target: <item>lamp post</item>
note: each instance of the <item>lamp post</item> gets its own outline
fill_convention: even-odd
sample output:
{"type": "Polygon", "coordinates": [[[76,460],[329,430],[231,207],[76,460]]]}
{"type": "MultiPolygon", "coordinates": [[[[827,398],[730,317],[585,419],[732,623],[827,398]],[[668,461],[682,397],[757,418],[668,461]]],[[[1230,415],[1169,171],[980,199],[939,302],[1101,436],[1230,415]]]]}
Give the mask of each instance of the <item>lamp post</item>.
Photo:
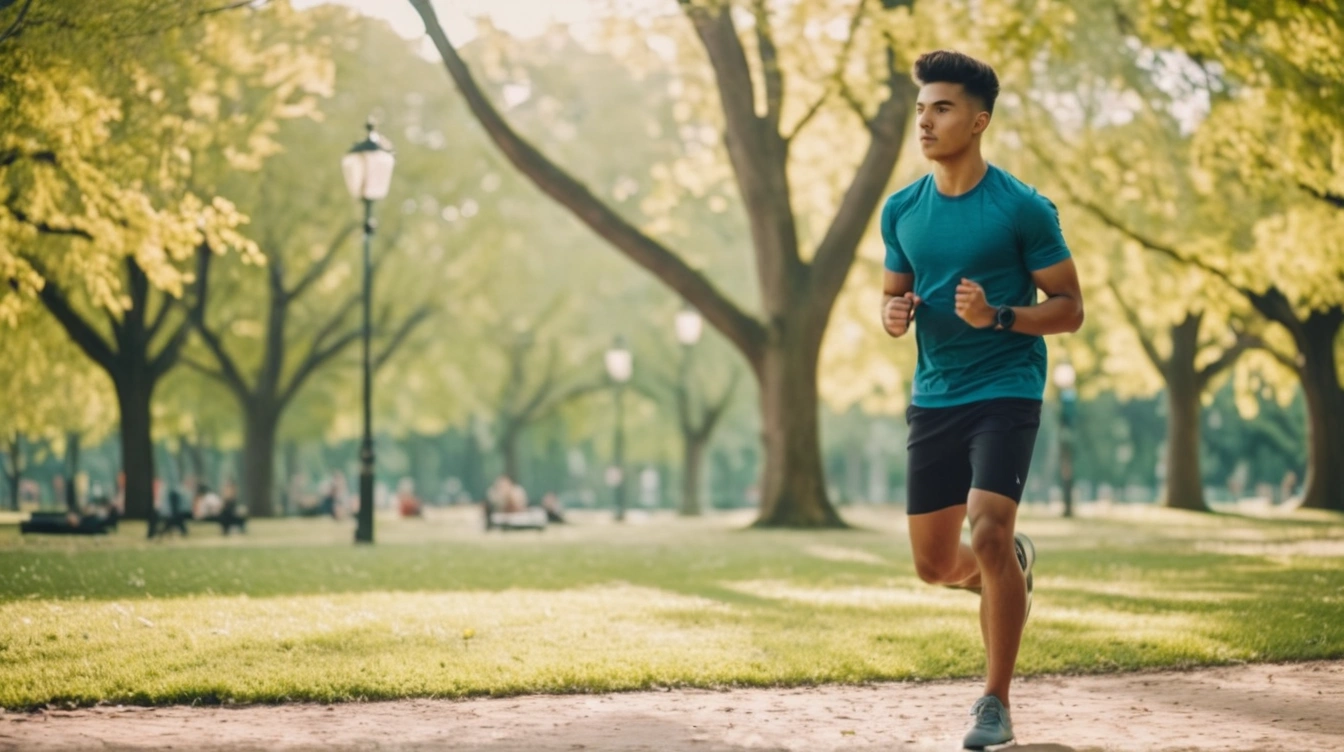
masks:
{"type": "Polygon", "coordinates": [[[366,138],[352,146],[342,160],[342,168],[346,183],[352,197],[363,202],[364,218],[362,315],[363,367],[363,436],[360,453],[360,501],[355,538],[356,543],[372,543],[374,539],[373,489],[374,457],[371,411],[372,370],[371,361],[371,239],[376,226],[372,213],[373,202],[387,197],[395,161],[391,144],[377,131],[371,118],[366,124],[366,138]]]}
{"type": "Polygon", "coordinates": [[[613,488],[616,521],[624,521],[626,506],[624,463],[623,389],[633,373],[633,357],[631,351],[626,347],[623,337],[618,335],[612,346],[605,354],[605,364],[607,372],[614,386],[616,413],[615,433],[613,443],[613,465],[608,474],[608,482],[613,488]]]}
{"type": "Polygon", "coordinates": [[[1073,484],[1074,480],[1073,463],[1074,438],[1073,431],[1077,397],[1075,386],[1077,378],[1076,370],[1070,363],[1064,362],[1057,365],[1053,372],[1053,381],[1059,392],[1060,405],[1059,448],[1059,477],[1062,489],[1065,517],[1073,517],[1073,484]]]}
{"type": "Polygon", "coordinates": [[[703,450],[697,444],[694,427],[691,423],[691,403],[690,372],[693,349],[703,333],[703,319],[697,309],[687,304],[676,314],[674,323],[677,340],[682,346],[682,355],[678,385],[678,406],[683,437],[683,465],[682,482],[683,488],[681,513],[685,515],[700,515],[699,492],[699,463],[698,454],[703,450]]]}

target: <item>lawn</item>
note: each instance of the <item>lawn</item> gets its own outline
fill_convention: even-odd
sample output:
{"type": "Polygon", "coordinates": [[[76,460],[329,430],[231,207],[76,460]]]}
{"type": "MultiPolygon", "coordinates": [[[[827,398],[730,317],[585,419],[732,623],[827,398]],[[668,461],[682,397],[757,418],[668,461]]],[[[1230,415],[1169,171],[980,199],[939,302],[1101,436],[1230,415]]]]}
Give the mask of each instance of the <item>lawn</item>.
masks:
{"type": "MultiPolygon", "coordinates": [[[[225,538],[201,525],[187,538],[145,543],[141,523],[104,538],[21,538],[12,527],[0,527],[0,708],[26,708],[47,704],[319,701],[624,690],[677,686],[786,685],[974,676],[983,671],[975,596],[919,583],[911,566],[902,513],[888,509],[850,508],[844,514],[859,529],[810,533],[743,530],[750,517],[729,514],[696,521],[652,516],[618,526],[599,514],[541,533],[484,533],[470,510],[449,511],[421,521],[379,520],[378,546],[354,547],[351,523],[326,520],[254,521],[249,535],[225,538]]],[[[1344,516],[1298,514],[1267,519],[1144,509],[1119,509],[1066,522],[1027,510],[1019,526],[1037,541],[1036,597],[1019,664],[1021,673],[1094,672],[1249,661],[1278,661],[1344,657],[1344,516]]]]}

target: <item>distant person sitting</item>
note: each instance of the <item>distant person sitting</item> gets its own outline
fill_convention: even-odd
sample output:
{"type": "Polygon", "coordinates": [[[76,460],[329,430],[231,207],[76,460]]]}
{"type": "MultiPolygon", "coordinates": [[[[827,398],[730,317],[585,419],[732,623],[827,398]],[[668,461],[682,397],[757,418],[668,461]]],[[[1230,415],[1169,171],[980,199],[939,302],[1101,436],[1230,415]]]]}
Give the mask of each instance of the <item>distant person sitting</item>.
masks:
{"type": "Polygon", "coordinates": [[[204,483],[196,484],[192,504],[192,518],[199,521],[209,521],[218,517],[223,507],[223,501],[219,495],[215,493],[204,483]]]}
{"type": "Polygon", "coordinates": [[[410,478],[403,478],[399,481],[396,499],[397,507],[401,517],[423,517],[423,504],[416,496],[414,490],[414,481],[410,478]]]}
{"type": "Polygon", "coordinates": [[[176,487],[169,489],[165,495],[163,491],[163,482],[156,478],[153,485],[155,502],[151,512],[148,534],[150,538],[166,536],[169,532],[176,531],[184,537],[189,533],[185,522],[192,517],[192,511],[186,502],[185,495],[176,487]]]}
{"type": "Polygon", "coordinates": [[[298,516],[305,517],[312,517],[329,516],[335,519],[340,519],[345,509],[345,484],[343,474],[339,471],[334,471],[331,478],[320,484],[316,503],[311,505],[301,505],[296,509],[298,516]]]}
{"type": "Polygon", "coordinates": [[[485,529],[518,530],[524,529],[545,530],[547,518],[545,512],[540,509],[529,509],[526,491],[520,484],[516,484],[506,475],[500,475],[488,491],[485,506],[485,529]]]}
{"type": "Polygon", "coordinates": [[[564,515],[562,506],[557,495],[553,492],[548,492],[543,495],[540,503],[542,508],[545,511],[548,523],[558,523],[562,524],[566,522],[564,515]]]}
{"type": "Polygon", "coordinates": [[[196,484],[192,505],[192,519],[199,522],[219,523],[223,534],[229,535],[235,527],[241,532],[246,532],[246,521],[245,510],[238,504],[236,483],[230,479],[225,481],[222,495],[214,493],[205,483],[196,484]]]}
{"type": "Polygon", "coordinates": [[[525,511],[529,505],[529,501],[527,493],[524,487],[518,483],[512,483],[505,504],[505,511],[509,513],[519,513],[525,511]]]}

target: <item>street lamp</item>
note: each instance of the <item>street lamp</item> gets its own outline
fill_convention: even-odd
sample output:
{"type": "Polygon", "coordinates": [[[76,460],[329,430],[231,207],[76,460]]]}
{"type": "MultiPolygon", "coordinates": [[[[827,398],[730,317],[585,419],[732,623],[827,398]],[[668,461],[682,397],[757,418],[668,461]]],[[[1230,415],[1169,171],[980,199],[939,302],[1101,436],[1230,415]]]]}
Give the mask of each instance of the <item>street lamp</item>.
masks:
{"type": "Polygon", "coordinates": [[[689,348],[698,342],[703,330],[703,319],[698,310],[688,304],[676,314],[674,322],[678,341],[683,345],[689,348]]]}
{"type": "Polygon", "coordinates": [[[1059,474],[1063,495],[1065,517],[1073,517],[1073,452],[1074,444],[1073,427],[1077,397],[1076,386],[1077,374],[1073,366],[1067,362],[1062,362],[1056,366],[1053,372],[1053,381],[1059,392],[1060,403],[1059,456],[1059,474]]]}
{"type": "Polygon", "coordinates": [[[623,396],[624,386],[631,377],[633,370],[633,357],[631,352],[626,346],[623,338],[617,335],[612,346],[605,354],[605,364],[608,375],[615,386],[616,423],[613,445],[613,465],[608,474],[608,482],[613,487],[615,506],[615,520],[624,521],[626,506],[624,468],[623,396]]]}
{"type": "Polygon", "coordinates": [[[371,390],[372,386],[371,347],[371,240],[375,227],[372,211],[373,202],[385,198],[388,193],[395,160],[390,142],[375,130],[374,122],[370,119],[366,124],[366,138],[352,146],[342,160],[342,169],[351,197],[364,202],[363,281],[363,320],[362,329],[363,351],[363,437],[360,453],[360,502],[355,539],[357,543],[373,543],[373,530],[374,504],[373,493],[374,453],[371,423],[371,390]]]}

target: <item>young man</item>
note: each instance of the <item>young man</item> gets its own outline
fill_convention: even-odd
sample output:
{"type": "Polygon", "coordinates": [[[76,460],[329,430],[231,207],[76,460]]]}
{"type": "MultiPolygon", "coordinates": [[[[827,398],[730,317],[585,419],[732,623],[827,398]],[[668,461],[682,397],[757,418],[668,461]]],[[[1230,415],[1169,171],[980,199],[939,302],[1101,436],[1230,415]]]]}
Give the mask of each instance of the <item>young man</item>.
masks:
{"type": "Polygon", "coordinates": [[[1000,84],[991,66],[959,53],[939,50],[919,57],[913,71],[920,87],[916,106],[921,148],[934,171],[887,199],[880,224],[887,248],[882,320],[888,335],[902,338],[915,322],[918,357],[908,421],[908,526],[917,572],[924,581],[981,593],[980,620],[987,662],[985,695],[973,705],[974,722],[963,743],[972,750],[1008,743],[1014,739],[1009,712],[1009,688],[1030,603],[1034,546],[1014,528],[1039,422],[1047,359],[1043,335],[1077,331],[1084,317],[1077,274],[1051,202],[1003,170],[988,164],[981,154],[981,138],[990,123],[1000,84]],[[961,543],[962,523],[970,517],[970,546],[961,543]],[[1048,299],[1037,304],[1038,288],[1048,299]]]}

